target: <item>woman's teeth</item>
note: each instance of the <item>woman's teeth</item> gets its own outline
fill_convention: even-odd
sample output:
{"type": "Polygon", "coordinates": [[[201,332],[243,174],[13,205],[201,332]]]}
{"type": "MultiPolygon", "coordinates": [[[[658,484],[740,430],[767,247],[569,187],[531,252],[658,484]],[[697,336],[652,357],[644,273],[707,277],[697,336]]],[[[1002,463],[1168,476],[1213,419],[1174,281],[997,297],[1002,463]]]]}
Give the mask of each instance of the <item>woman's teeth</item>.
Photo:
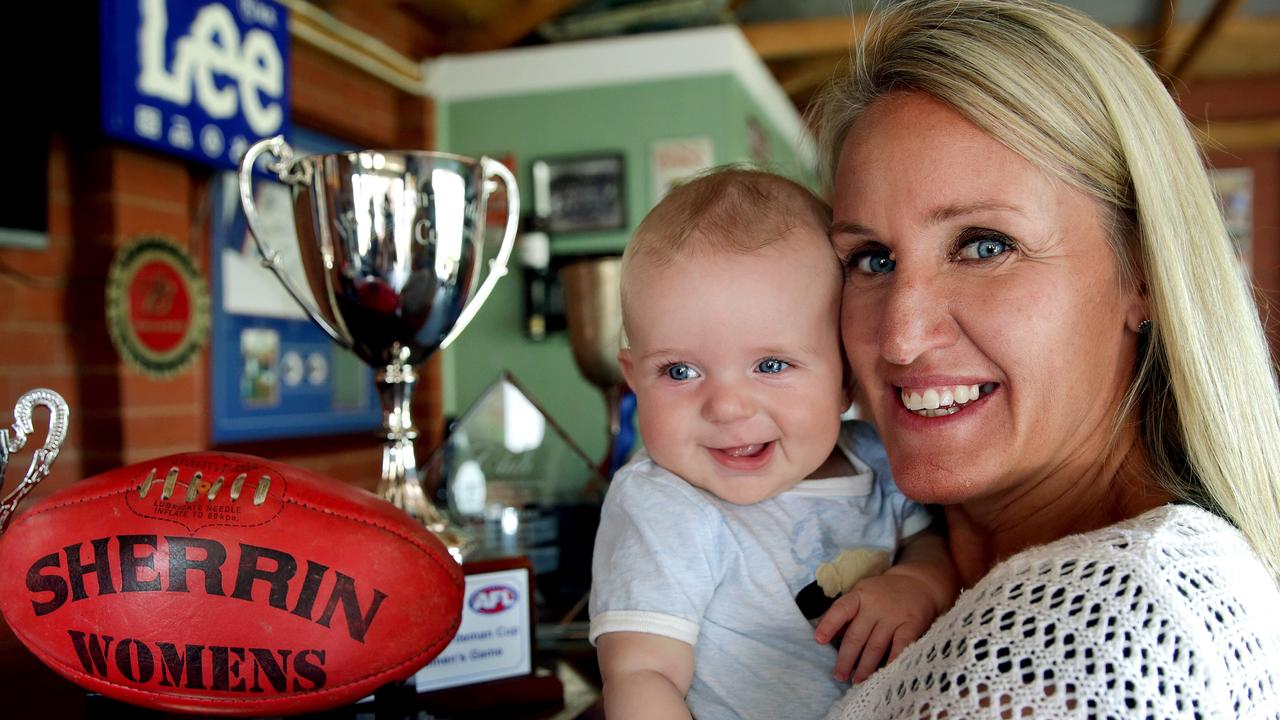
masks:
{"type": "Polygon", "coordinates": [[[902,403],[909,410],[923,417],[935,417],[953,414],[969,403],[994,390],[995,383],[936,387],[922,390],[901,388],[900,392],[902,403]]]}

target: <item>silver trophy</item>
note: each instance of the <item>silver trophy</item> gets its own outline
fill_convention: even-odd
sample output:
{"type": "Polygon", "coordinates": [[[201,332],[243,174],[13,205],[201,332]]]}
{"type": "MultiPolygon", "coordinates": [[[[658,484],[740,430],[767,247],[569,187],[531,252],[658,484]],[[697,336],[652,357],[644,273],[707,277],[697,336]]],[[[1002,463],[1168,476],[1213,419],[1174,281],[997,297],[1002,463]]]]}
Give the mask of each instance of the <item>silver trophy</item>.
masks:
{"type": "Polygon", "coordinates": [[[69,408],[62,396],[52,390],[37,388],[24,393],[17,402],[14,409],[15,421],[11,429],[0,430],[0,487],[3,487],[5,473],[12,454],[22,450],[34,429],[32,413],[36,406],[45,406],[49,412],[49,428],[43,445],[35,451],[30,465],[22,480],[0,500],[0,532],[4,531],[10,518],[23,498],[48,474],[66,436],[69,417],[69,408]]]}
{"type": "Polygon", "coordinates": [[[410,414],[417,367],[437,349],[449,346],[469,323],[506,270],[519,218],[519,196],[513,175],[498,161],[431,152],[367,150],[296,157],[282,136],[259,141],[248,150],[240,165],[239,186],[243,209],[265,265],[320,328],[337,344],[350,350],[374,368],[384,416],[384,447],[378,494],[410,514],[438,535],[460,562],[468,542],[450,526],[424,492],[413,446],[418,433],[410,414]],[[304,278],[314,304],[284,269],[256,211],[252,187],[253,166],[264,153],[271,158],[266,168],[293,190],[293,205],[304,278]],[[480,284],[487,199],[499,183],[506,187],[507,216],[501,248],[480,284]]]}

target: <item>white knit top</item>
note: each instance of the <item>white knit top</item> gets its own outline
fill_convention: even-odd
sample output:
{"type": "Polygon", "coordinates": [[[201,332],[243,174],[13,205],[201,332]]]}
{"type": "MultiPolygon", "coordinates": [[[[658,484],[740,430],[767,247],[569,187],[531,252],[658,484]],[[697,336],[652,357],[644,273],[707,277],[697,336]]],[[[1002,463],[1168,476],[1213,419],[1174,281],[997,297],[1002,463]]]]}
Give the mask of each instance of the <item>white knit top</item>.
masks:
{"type": "Polygon", "coordinates": [[[999,564],[891,664],[851,690],[832,709],[827,718],[1061,718],[1280,718],[1280,591],[1242,535],[1224,520],[1191,505],[1168,505],[1117,525],[1026,550],[999,564]]]}

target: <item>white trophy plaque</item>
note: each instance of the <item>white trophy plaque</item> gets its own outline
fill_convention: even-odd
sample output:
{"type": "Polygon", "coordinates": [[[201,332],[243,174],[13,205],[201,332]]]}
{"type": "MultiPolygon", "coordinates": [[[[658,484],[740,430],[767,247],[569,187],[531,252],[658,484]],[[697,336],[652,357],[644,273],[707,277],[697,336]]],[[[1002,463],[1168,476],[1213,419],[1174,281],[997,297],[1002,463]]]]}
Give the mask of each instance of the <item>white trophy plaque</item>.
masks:
{"type": "MultiPolygon", "coordinates": [[[[513,677],[526,676],[532,674],[532,640],[533,636],[530,573],[528,561],[522,559],[522,566],[498,570],[473,572],[464,564],[465,582],[463,613],[459,630],[450,644],[433,660],[415,675],[416,689],[419,693],[513,677]]],[[[488,563],[476,562],[476,570],[481,570],[488,563]]]]}

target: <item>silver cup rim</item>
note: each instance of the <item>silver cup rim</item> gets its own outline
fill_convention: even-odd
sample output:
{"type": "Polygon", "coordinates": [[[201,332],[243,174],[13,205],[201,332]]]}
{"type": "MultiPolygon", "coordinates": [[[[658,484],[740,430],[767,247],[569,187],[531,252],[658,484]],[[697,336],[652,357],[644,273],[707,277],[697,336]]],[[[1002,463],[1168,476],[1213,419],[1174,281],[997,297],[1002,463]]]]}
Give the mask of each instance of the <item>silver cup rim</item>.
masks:
{"type": "Polygon", "coordinates": [[[488,156],[470,156],[453,153],[419,149],[366,148],[358,149],[307,154],[293,157],[294,163],[317,158],[359,155],[365,153],[396,154],[410,156],[423,156],[447,159],[478,166],[488,156]]]}

